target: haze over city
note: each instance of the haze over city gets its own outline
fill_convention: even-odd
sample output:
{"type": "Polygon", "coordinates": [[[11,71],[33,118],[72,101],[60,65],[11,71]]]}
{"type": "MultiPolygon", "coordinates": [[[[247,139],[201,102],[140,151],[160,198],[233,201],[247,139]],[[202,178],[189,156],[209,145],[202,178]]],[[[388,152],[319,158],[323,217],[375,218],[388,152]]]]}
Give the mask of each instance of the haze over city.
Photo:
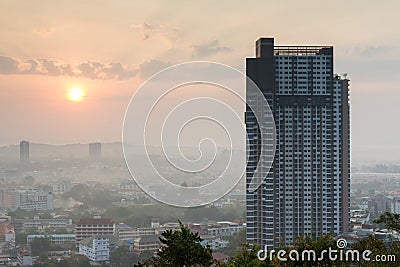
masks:
{"type": "Polygon", "coordinates": [[[212,1],[52,0],[30,1],[1,0],[0,6],[0,266],[65,267],[202,266],[206,267],[281,266],[374,266],[397,267],[400,257],[400,127],[397,122],[400,112],[400,29],[400,1],[322,1],[318,0],[300,1],[212,1]]]}
{"type": "Polygon", "coordinates": [[[229,1],[205,2],[183,5],[178,1],[161,2],[105,1],[87,1],[83,2],[57,1],[26,2],[3,1],[0,10],[1,33],[0,50],[0,122],[1,128],[0,145],[17,144],[20,140],[27,139],[34,143],[61,144],[99,142],[120,142],[124,112],[133,93],[146,78],[167,66],[187,61],[204,60],[220,62],[245,71],[244,58],[254,55],[253,42],[261,36],[274,36],[279,45],[309,44],[334,45],[335,71],[340,74],[347,73],[350,80],[351,112],[351,156],[354,161],[396,161],[400,152],[399,127],[395,122],[400,108],[397,104],[399,78],[398,74],[400,53],[397,10],[400,4],[396,1],[386,1],[382,3],[374,1],[337,1],[323,4],[319,1],[297,2],[268,1],[250,4],[243,2],[233,4],[229,1]]]}

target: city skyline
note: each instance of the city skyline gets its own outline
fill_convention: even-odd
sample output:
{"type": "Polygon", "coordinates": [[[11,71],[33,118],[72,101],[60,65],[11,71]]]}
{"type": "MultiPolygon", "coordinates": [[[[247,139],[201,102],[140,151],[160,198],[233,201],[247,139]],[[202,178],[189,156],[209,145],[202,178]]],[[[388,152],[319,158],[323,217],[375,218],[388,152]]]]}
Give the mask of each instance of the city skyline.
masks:
{"type": "Polygon", "coordinates": [[[262,36],[274,36],[282,44],[314,44],[335,46],[336,71],[340,74],[344,71],[351,73],[352,129],[352,157],[361,160],[393,160],[399,156],[400,146],[398,139],[399,127],[393,122],[398,111],[396,100],[399,96],[396,89],[399,81],[396,73],[400,51],[397,44],[399,38],[392,26],[398,24],[399,19],[395,12],[399,4],[393,0],[383,4],[358,2],[333,2],[328,13],[316,1],[308,3],[309,9],[299,9],[300,3],[283,3],[272,1],[250,6],[243,3],[232,6],[225,2],[201,4],[197,3],[195,7],[181,6],[177,1],[167,4],[122,2],[117,5],[102,4],[61,2],[56,5],[45,1],[41,4],[19,3],[4,1],[1,8],[2,38],[0,45],[0,103],[2,107],[0,122],[4,126],[0,140],[0,145],[15,144],[25,139],[33,143],[63,144],[68,143],[87,143],[97,140],[103,143],[120,141],[123,116],[130,98],[142,81],[157,71],[172,64],[195,60],[212,60],[233,66],[244,72],[244,58],[252,55],[252,42],[262,36]],[[68,98],[69,90],[79,87],[85,92],[73,94],[82,102],[73,102],[68,98]],[[203,12],[209,16],[207,20],[192,15],[203,12]],[[275,9],[269,16],[264,16],[263,10],[275,9]],[[17,14],[21,19],[16,23],[11,17],[17,14]],[[242,14],[253,14],[245,19],[241,19],[242,14]],[[175,15],[167,16],[166,9],[175,15]],[[219,12],[224,6],[226,13],[219,12]]]}

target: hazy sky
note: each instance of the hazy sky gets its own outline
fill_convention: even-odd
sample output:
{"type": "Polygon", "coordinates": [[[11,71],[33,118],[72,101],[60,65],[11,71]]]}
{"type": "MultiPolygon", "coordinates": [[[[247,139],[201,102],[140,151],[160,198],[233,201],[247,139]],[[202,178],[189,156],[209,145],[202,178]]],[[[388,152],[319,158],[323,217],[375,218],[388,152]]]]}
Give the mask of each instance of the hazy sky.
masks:
{"type": "Polygon", "coordinates": [[[121,130],[124,112],[131,96],[145,78],[166,66],[176,63],[194,60],[207,60],[221,62],[244,70],[245,57],[254,57],[254,41],[262,36],[274,37],[277,45],[310,44],[334,45],[336,73],[348,73],[351,80],[351,142],[353,159],[377,159],[400,160],[400,128],[399,124],[400,102],[400,30],[399,1],[184,1],[108,1],[29,1],[1,0],[0,7],[0,144],[12,144],[24,139],[37,142],[57,144],[94,141],[109,142],[121,140],[121,130]],[[66,93],[72,87],[81,87],[87,94],[83,102],[75,103],[67,100],[66,93]]]}

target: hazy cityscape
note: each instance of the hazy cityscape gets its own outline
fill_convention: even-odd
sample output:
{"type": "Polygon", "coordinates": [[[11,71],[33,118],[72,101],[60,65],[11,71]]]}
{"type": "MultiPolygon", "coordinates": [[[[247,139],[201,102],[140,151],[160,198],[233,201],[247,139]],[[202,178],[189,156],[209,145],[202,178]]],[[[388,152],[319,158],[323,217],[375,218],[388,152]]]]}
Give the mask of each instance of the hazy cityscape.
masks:
{"type": "Polygon", "coordinates": [[[173,1],[58,1],[20,2],[7,0],[0,4],[0,153],[0,266],[67,267],[105,266],[110,267],[171,267],[208,266],[218,267],[313,266],[400,266],[400,129],[398,122],[400,34],[395,26],[399,24],[399,2],[339,1],[334,3],[259,1],[252,3],[224,1],[187,2],[173,1]]]}

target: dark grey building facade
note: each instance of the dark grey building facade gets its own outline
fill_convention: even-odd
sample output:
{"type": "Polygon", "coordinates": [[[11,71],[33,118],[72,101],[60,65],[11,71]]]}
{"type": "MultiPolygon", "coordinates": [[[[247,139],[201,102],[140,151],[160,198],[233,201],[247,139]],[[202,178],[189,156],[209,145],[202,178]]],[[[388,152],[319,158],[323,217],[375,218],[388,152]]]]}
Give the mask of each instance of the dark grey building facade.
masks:
{"type": "MultiPolygon", "coordinates": [[[[256,58],[247,58],[246,63],[247,76],[254,81],[267,99],[273,114],[276,128],[276,148],[274,161],[270,170],[265,170],[262,174],[265,178],[261,186],[254,192],[247,191],[247,241],[271,249],[284,245],[292,245],[296,236],[319,235],[331,233],[339,234],[347,230],[349,220],[350,162],[349,107],[349,80],[334,74],[333,46],[274,46],[274,38],[261,38],[256,43],[256,58]]],[[[249,184],[258,161],[262,142],[259,129],[252,111],[247,108],[245,117],[247,134],[249,138],[247,153],[249,157],[245,183],[249,184]]],[[[257,108],[257,100],[247,95],[247,101],[253,103],[257,108]]]]}
{"type": "Polygon", "coordinates": [[[28,141],[21,141],[20,144],[20,162],[23,163],[27,163],[29,162],[30,154],[29,149],[29,145],[30,145],[28,141]]]}

